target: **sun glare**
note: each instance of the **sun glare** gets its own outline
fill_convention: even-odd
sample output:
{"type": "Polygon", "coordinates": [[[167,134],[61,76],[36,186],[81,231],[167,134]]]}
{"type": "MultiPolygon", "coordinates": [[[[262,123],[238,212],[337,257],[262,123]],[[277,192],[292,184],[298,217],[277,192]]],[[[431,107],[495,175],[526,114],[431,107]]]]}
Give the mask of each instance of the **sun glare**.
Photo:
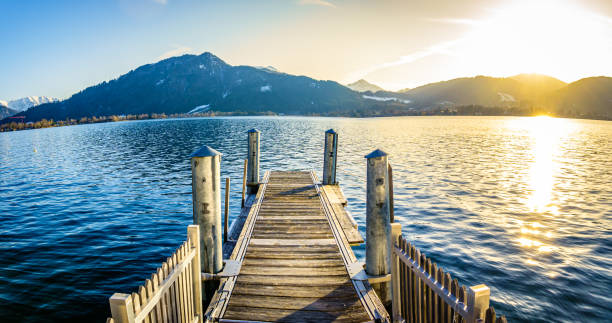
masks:
{"type": "Polygon", "coordinates": [[[559,138],[561,133],[558,119],[542,116],[529,119],[529,127],[530,133],[534,140],[534,144],[532,149],[532,153],[534,160],[530,172],[530,184],[532,192],[529,198],[528,203],[532,211],[557,213],[557,207],[552,202],[552,197],[555,173],[557,168],[554,158],[558,150],[558,146],[559,138]]]}
{"type": "Polygon", "coordinates": [[[485,20],[475,23],[473,30],[465,38],[466,46],[461,46],[464,52],[459,55],[471,62],[465,62],[475,70],[502,76],[526,72],[553,75],[565,80],[575,80],[589,73],[596,74],[601,68],[601,63],[609,60],[609,56],[612,52],[612,30],[609,19],[586,10],[574,2],[561,0],[557,1],[522,1],[488,12],[485,20]]]}
{"type": "MultiPolygon", "coordinates": [[[[557,202],[554,195],[556,178],[560,167],[557,161],[560,153],[560,147],[565,139],[575,130],[576,126],[574,122],[569,119],[557,118],[546,116],[539,116],[535,117],[521,118],[510,121],[512,126],[522,133],[531,137],[531,148],[529,152],[531,161],[526,180],[528,190],[526,192],[525,203],[531,212],[542,213],[547,213],[553,215],[558,215],[559,213],[557,202]]],[[[542,225],[537,222],[533,222],[530,227],[523,227],[522,233],[535,234],[539,234],[542,225]]]]}

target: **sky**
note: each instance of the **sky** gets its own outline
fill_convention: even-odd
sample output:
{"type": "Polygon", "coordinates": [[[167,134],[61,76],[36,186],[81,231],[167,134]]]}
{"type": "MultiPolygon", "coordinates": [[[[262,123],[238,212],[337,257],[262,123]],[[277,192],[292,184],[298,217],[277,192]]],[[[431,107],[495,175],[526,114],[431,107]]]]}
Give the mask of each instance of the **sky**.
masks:
{"type": "Polygon", "coordinates": [[[454,78],[481,75],[503,77],[523,73],[547,74],[568,82],[591,76],[612,76],[612,1],[606,0],[461,0],[375,0],[198,1],[194,0],[90,0],[66,1],[0,0],[0,101],[30,96],[49,96],[63,99],[85,88],[120,76],[139,66],[177,55],[211,52],[231,65],[272,66],[283,72],[346,84],[363,78],[388,90],[398,90],[454,78]]]}

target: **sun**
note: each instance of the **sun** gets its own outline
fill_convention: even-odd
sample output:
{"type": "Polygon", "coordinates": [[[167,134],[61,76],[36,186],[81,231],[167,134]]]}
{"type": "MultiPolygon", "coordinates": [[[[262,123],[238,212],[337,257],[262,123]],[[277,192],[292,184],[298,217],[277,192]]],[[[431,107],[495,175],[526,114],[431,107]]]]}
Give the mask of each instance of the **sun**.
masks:
{"type": "Polygon", "coordinates": [[[485,18],[474,23],[473,29],[464,37],[463,51],[462,55],[474,69],[501,76],[522,73],[537,73],[555,76],[566,81],[572,81],[588,75],[598,75],[603,63],[607,64],[612,53],[612,23],[610,19],[585,9],[577,2],[559,0],[555,1],[520,1],[488,11],[485,18]]]}

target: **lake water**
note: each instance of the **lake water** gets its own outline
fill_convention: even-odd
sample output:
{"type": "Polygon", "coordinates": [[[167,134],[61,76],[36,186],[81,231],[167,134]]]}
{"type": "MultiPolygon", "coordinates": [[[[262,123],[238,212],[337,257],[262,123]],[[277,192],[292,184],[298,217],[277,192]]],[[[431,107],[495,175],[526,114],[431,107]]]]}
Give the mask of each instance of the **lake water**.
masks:
{"type": "MultiPolygon", "coordinates": [[[[0,322],[68,321],[101,322],[109,315],[108,297],[115,292],[132,292],[186,237],[186,226],[192,222],[190,153],[205,143],[222,152],[222,177],[231,177],[231,217],[239,213],[243,159],[246,155],[246,131],[254,126],[261,130],[261,169],[307,170],[313,168],[321,175],[324,131],[332,127],[339,132],[338,178],[349,201],[349,208],[365,237],[365,155],[378,147],[388,152],[394,169],[395,219],[402,223],[404,236],[466,286],[484,283],[491,288],[491,304],[511,321],[549,322],[553,321],[580,322],[610,321],[612,310],[612,122],[546,118],[482,117],[406,117],[369,119],[264,117],[260,118],[211,118],[122,122],[0,133],[0,322]]],[[[359,258],[364,259],[364,247],[353,248],[359,258]]]]}

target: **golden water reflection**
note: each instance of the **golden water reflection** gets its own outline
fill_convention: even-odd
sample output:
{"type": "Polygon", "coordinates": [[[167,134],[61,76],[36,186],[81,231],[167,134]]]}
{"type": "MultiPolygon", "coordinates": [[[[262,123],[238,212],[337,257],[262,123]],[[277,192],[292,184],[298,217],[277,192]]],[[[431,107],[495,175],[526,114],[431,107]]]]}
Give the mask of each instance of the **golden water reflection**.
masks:
{"type": "Polygon", "coordinates": [[[527,130],[533,141],[531,152],[533,160],[529,174],[529,182],[531,193],[528,199],[527,203],[532,212],[539,212],[537,213],[549,212],[554,215],[558,215],[558,207],[553,201],[553,191],[555,176],[558,171],[559,167],[555,160],[559,153],[560,140],[567,135],[571,129],[568,125],[566,120],[547,117],[541,117],[529,118],[526,122],[527,130]]]}
{"type": "MultiPolygon", "coordinates": [[[[560,156],[562,142],[574,131],[575,126],[571,120],[542,116],[530,118],[523,118],[514,121],[513,126],[523,135],[529,136],[531,140],[531,148],[527,157],[530,158],[530,165],[527,173],[524,203],[529,211],[540,215],[539,220],[544,221],[548,216],[556,217],[560,215],[559,208],[559,200],[555,191],[555,186],[560,168],[557,160],[564,156],[560,156]]],[[[516,241],[522,247],[544,254],[553,252],[556,248],[553,244],[554,228],[550,228],[539,222],[526,222],[520,221],[520,233],[516,241]]],[[[526,258],[525,263],[531,266],[538,266],[538,261],[532,258],[526,258]]],[[[556,277],[555,273],[551,272],[547,276],[556,277]]]]}

